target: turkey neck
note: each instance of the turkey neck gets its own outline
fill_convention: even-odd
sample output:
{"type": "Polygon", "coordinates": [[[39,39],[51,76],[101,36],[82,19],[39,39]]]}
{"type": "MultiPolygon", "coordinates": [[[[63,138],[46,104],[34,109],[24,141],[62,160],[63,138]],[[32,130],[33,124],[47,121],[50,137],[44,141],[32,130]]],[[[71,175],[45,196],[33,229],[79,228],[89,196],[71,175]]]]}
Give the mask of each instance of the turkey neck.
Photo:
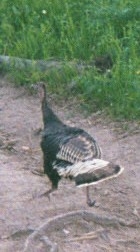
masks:
{"type": "Polygon", "coordinates": [[[47,127],[48,124],[52,124],[55,123],[59,124],[62,123],[54,113],[50,107],[49,106],[46,100],[46,99],[42,101],[42,110],[43,116],[44,128],[47,127]]]}

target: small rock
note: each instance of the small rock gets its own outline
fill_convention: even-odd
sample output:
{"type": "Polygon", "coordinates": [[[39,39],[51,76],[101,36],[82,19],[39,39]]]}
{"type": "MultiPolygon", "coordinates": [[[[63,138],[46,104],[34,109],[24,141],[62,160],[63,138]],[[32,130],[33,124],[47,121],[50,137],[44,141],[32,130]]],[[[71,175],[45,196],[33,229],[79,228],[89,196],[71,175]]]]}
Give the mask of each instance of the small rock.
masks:
{"type": "Polygon", "coordinates": [[[100,203],[99,202],[95,202],[94,206],[97,207],[101,206],[100,205],[100,203]]]}
{"type": "Polygon", "coordinates": [[[136,208],[133,210],[133,214],[138,217],[139,217],[139,214],[136,208]]]}
{"type": "Polygon", "coordinates": [[[63,231],[66,235],[70,233],[71,232],[65,229],[63,229],[63,231]]]}
{"type": "Polygon", "coordinates": [[[27,151],[31,150],[30,149],[30,147],[26,146],[22,146],[22,150],[27,151]]]}
{"type": "Polygon", "coordinates": [[[105,196],[109,195],[109,191],[107,190],[105,190],[104,193],[105,196]]]}

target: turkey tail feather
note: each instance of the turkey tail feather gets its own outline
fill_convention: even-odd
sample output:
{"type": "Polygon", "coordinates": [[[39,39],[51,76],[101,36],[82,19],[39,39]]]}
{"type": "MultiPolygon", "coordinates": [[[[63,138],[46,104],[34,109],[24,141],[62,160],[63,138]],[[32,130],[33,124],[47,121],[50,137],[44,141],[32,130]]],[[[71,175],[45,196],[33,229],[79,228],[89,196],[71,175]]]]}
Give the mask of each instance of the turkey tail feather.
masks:
{"type": "Polygon", "coordinates": [[[123,168],[118,165],[112,165],[107,167],[101,168],[98,170],[97,170],[91,174],[83,174],[79,175],[75,178],[76,186],[78,187],[82,187],[86,186],[93,185],[97,184],[106,180],[114,178],[118,176],[123,172],[123,168]]]}
{"type": "Polygon", "coordinates": [[[76,184],[76,186],[80,187],[92,185],[97,184],[100,182],[119,176],[122,173],[123,169],[123,168],[118,165],[116,165],[107,161],[99,159],[95,159],[88,161],[84,162],[80,162],[73,164],[75,165],[70,165],[65,168],[60,168],[57,170],[60,176],[66,177],[70,177],[74,179],[76,184]]]}

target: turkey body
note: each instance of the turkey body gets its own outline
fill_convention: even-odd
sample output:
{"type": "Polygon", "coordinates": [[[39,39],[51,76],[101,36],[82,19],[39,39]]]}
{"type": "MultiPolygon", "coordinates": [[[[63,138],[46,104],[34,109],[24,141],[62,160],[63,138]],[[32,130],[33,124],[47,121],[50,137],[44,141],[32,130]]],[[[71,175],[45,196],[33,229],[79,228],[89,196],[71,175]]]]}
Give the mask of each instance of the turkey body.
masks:
{"type": "Polygon", "coordinates": [[[42,114],[43,118],[44,128],[42,135],[41,143],[41,147],[43,155],[44,167],[44,172],[49,178],[52,184],[52,188],[44,194],[48,196],[52,191],[57,189],[59,181],[62,177],[67,178],[74,179],[76,186],[86,186],[87,190],[87,204],[90,206],[94,205],[89,196],[89,185],[98,183],[105,180],[109,179],[113,177],[117,177],[124,169],[120,166],[101,159],[101,152],[100,148],[94,138],[82,129],[65,125],[54,113],[48,104],[46,97],[46,88],[44,84],[39,85],[42,110],[42,114]]]}
{"type": "Polygon", "coordinates": [[[99,147],[94,139],[87,133],[83,130],[78,128],[73,127],[69,127],[63,124],[59,124],[55,123],[55,125],[49,125],[48,129],[46,128],[43,133],[42,137],[41,146],[43,152],[44,162],[44,173],[48,175],[53,184],[53,187],[57,188],[59,180],[63,177],[72,179],[76,179],[70,169],[73,165],[81,162],[85,163],[87,161],[92,160],[95,158],[101,158],[101,152],[99,147]],[[69,172],[68,170],[69,167],[69,172]]]}

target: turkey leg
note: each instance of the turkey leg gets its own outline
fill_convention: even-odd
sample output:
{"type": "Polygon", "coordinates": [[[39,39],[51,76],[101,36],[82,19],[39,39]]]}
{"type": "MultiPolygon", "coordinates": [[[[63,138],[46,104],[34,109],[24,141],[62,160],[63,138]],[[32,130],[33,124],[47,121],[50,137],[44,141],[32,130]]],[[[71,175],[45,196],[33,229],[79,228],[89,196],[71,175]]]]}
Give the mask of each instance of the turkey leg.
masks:
{"type": "Polygon", "coordinates": [[[96,201],[97,200],[92,201],[90,198],[89,191],[89,186],[86,187],[86,192],[87,202],[88,206],[92,207],[93,206],[95,205],[96,201]]]}

